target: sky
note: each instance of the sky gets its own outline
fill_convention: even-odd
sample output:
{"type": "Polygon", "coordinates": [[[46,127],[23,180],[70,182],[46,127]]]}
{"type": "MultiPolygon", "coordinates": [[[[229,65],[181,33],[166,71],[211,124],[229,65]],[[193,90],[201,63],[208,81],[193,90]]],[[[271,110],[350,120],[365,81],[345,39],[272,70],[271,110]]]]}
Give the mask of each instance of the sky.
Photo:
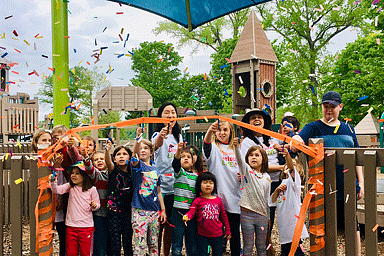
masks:
{"type": "MultiPolygon", "coordinates": [[[[160,21],[165,21],[165,19],[145,11],[105,0],[70,0],[68,4],[69,11],[68,15],[69,57],[70,67],[77,65],[82,61],[81,65],[91,69],[95,66],[102,72],[106,72],[110,64],[114,70],[111,74],[107,74],[107,79],[114,85],[130,85],[130,79],[134,77],[134,73],[131,69],[132,60],[127,55],[117,59],[118,54],[127,53],[144,41],[162,41],[169,43],[176,44],[177,40],[164,33],[156,36],[152,31],[160,21]],[[101,47],[108,47],[102,54],[98,63],[94,65],[93,51],[101,47]],[[125,48],[119,38],[122,28],[124,29],[122,36],[124,40],[129,32],[130,36],[125,48]],[[115,14],[122,11],[124,14],[115,14]],[[92,65],[87,65],[87,61],[92,65]]],[[[0,47],[0,62],[4,60],[1,56],[8,53],[4,58],[8,61],[18,63],[10,71],[9,80],[17,83],[10,85],[10,94],[16,94],[16,92],[26,92],[33,98],[37,94],[43,75],[53,74],[47,67],[52,67],[52,45],[51,0],[2,0],[3,4],[0,13],[0,47]],[[36,70],[38,75],[27,75],[36,70]],[[16,31],[17,37],[12,31],[16,31]],[[36,50],[33,48],[36,43],[36,50]]],[[[193,75],[197,74],[208,73],[211,66],[209,57],[214,51],[208,48],[201,48],[191,56],[192,47],[187,45],[181,48],[176,48],[183,61],[178,69],[183,70],[188,66],[188,72],[193,75]]],[[[342,50],[348,42],[353,42],[357,37],[356,31],[347,30],[333,39],[327,49],[332,53],[342,50]]],[[[43,120],[45,115],[51,112],[51,106],[40,104],[39,120],[43,120]]],[[[271,41],[278,36],[267,31],[267,36],[271,41]]]]}

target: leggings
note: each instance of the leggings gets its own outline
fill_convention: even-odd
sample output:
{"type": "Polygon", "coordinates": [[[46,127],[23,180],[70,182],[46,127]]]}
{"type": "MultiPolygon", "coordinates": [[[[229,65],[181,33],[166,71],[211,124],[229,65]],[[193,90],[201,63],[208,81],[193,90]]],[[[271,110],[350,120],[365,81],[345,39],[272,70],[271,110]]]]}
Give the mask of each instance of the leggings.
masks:
{"type": "Polygon", "coordinates": [[[114,212],[110,211],[108,213],[108,224],[109,230],[110,246],[110,250],[108,253],[109,256],[121,256],[121,237],[122,235],[124,254],[126,256],[133,256],[132,245],[132,233],[133,235],[131,220],[131,211],[114,212]]]}
{"type": "Polygon", "coordinates": [[[251,256],[253,252],[253,247],[255,243],[256,246],[258,256],[266,256],[266,240],[268,228],[268,217],[259,214],[255,212],[241,210],[241,225],[243,237],[243,256],[251,256]]]}
{"type": "Polygon", "coordinates": [[[134,238],[135,244],[134,251],[133,255],[138,256],[146,255],[146,249],[148,244],[149,255],[153,256],[157,256],[159,252],[158,247],[159,225],[159,218],[160,216],[158,212],[154,211],[149,211],[136,208],[132,208],[132,225],[134,232],[134,238]]]}

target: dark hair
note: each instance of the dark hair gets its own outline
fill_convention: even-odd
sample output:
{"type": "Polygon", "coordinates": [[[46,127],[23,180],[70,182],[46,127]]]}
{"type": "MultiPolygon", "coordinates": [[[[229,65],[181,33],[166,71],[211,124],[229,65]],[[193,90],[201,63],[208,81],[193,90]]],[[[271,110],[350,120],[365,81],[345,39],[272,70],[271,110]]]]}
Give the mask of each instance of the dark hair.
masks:
{"type": "Polygon", "coordinates": [[[93,141],[94,145],[94,150],[96,150],[97,143],[95,139],[88,135],[82,138],[82,140],[84,140],[93,141]]]}
{"type": "Polygon", "coordinates": [[[283,118],[281,122],[282,124],[285,120],[286,121],[292,124],[293,125],[293,129],[296,133],[299,130],[300,126],[300,122],[296,117],[292,116],[287,116],[283,118]]]}
{"type": "Polygon", "coordinates": [[[131,159],[132,155],[132,152],[130,148],[126,146],[121,145],[121,146],[116,147],[112,155],[112,158],[114,158],[118,152],[122,149],[125,149],[128,153],[131,159]]]}
{"type": "Polygon", "coordinates": [[[203,172],[199,174],[197,179],[196,182],[195,188],[196,192],[196,197],[199,197],[201,192],[201,185],[202,181],[209,180],[213,181],[214,185],[214,188],[212,193],[217,193],[217,183],[215,175],[210,172],[203,172]]]}
{"type": "MultiPolygon", "coordinates": [[[[92,188],[93,184],[91,180],[91,179],[86,172],[82,170],[78,167],[73,167],[69,172],[70,177],[72,173],[73,173],[74,169],[78,169],[80,174],[81,174],[82,178],[83,178],[82,189],[83,192],[88,190],[88,189],[92,188]]],[[[70,186],[72,187],[76,186],[75,185],[70,178],[69,180],[70,186]]]]}
{"type": "MultiPolygon", "coordinates": [[[[258,145],[261,145],[261,143],[255,136],[253,131],[246,128],[242,128],[243,130],[243,134],[244,138],[248,137],[252,140],[258,145]]],[[[263,139],[263,143],[268,147],[270,146],[269,142],[270,138],[270,136],[263,134],[262,135],[263,139]]],[[[264,126],[263,128],[267,130],[272,130],[271,128],[271,124],[270,122],[266,122],[266,120],[262,114],[261,116],[263,117],[264,121],[264,126]]],[[[250,117],[253,115],[250,115],[248,119],[248,120],[244,120],[242,121],[249,124],[249,121],[250,117]]],[[[257,114],[256,112],[255,114],[257,114]]]]}
{"type": "MultiPolygon", "coordinates": [[[[179,139],[181,133],[181,129],[179,124],[176,122],[172,129],[172,134],[177,142],[179,143],[180,142],[179,139]]],[[[169,105],[173,106],[176,112],[176,116],[177,114],[177,108],[175,104],[174,103],[166,102],[162,104],[158,110],[157,117],[161,117],[165,107],[169,106],[169,105]]],[[[160,132],[164,125],[163,123],[157,123],[155,126],[155,132],[160,132]]]]}
{"type": "Polygon", "coordinates": [[[193,159],[193,156],[196,156],[197,158],[196,162],[194,163],[194,167],[200,175],[201,172],[203,172],[203,160],[198,148],[197,147],[192,145],[188,145],[188,146],[182,148],[181,153],[184,152],[190,153],[193,159]]]}
{"type": "Polygon", "coordinates": [[[268,166],[268,157],[265,150],[260,146],[253,146],[248,149],[248,150],[245,157],[245,161],[249,166],[249,160],[248,162],[249,155],[253,152],[257,150],[259,150],[262,155],[262,161],[261,170],[260,170],[262,173],[267,172],[269,167],[268,166]]]}

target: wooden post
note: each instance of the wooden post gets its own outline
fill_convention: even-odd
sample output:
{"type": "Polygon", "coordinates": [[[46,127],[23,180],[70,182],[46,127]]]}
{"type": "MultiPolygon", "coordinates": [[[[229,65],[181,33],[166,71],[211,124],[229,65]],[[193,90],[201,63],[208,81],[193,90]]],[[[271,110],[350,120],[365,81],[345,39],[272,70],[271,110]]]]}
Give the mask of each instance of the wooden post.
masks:
{"type": "Polygon", "coordinates": [[[368,150],[364,152],[364,187],[368,189],[365,190],[365,237],[366,246],[365,247],[366,251],[366,255],[378,255],[378,239],[377,228],[374,232],[373,229],[377,223],[377,186],[376,163],[377,156],[376,155],[376,151],[368,151],[368,150]]]}
{"type": "MultiPolygon", "coordinates": [[[[4,196],[3,187],[3,162],[0,162],[0,185],[1,183],[0,192],[0,241],[3,241],[3,233],[4,215],[4,205],[3,200],[4,196]]],[[[4,242],[0,243],[0,254],[3,254],[3,243],[4,242]]]]}
{"type": "Polygon", "coordinates": [[[331,255],[337,252],[337,209],[336,196],[337,192],[336,187],[336,150],[328,150],[325,152],[324,182],[324,186],[325,208],[325,221],[326,219],[325,232],[326,246],[325,250],[327,255],[331,255]]]}
{"type": "MultiPolygon", "coordinates": [[[[310,206],[310,215],[309,222],[310,226],[320,226],[325,224],[324,215],[324,203],[321,203],[322,200],[324,200],[324,190],[323,193],[318,193],[311,198],[311,204],[315,202],[321,202],[314,206],[310,206]]],[[[316,234],[309,233],[310,237],[310,247],[311,247],[310,251],[311,256],[325,256],[325,247],[317,243],[317,239],[322,239],[325,237],[318,235],[320,236],[314,235],[316,234]]],[[[324,184],[324,171],[316,171],[315,168],[320,167],[324,167],[324,160],[322,160],[316,164],[309,167],[309,178],[313,177],[312,178],[324,184]]],[[[323,139],[309,139],[309,146],[323,144],[323,139]]],[[[309,162],[313,159],[309,156],[309,162]]]]}
{"type": "Polygon", "coordinates": [[[20,179],[22,176],[22,156],[18,155],[19,156],[12,156],[11,163],[12,163],[11,167],[10,196],[10,208],[12,213],[10,217],[11,223],[12,247],[12,255],[18,256],[22,255],[22,211],[21,207],[22,203],[21,197],[22,187],[22,183],[16,184],[16,180],[20,179]]]}
{"type": "Polygon", "coordinates": [[[344,174],[344,201],[345,223],[345,255],[352,256],[357,256],[356,250],[357,236],[356,237],[357,229],[356,204],[356,154],[355,150],[345,150],[343,156],[343,161],[345,173],[344,174]]]}
{"type": "Polygon", "coordinates": [[[29,162],[30,166],[29,191],[29,205],[30,227],[30,256],[34,256],[38,255],[35,250],[36,246],[36,222],[35,207],[38,199],[39,191],[37,188],[38,186],[38,174],[37,161],[35,160],[30,160],[29,162]]]}

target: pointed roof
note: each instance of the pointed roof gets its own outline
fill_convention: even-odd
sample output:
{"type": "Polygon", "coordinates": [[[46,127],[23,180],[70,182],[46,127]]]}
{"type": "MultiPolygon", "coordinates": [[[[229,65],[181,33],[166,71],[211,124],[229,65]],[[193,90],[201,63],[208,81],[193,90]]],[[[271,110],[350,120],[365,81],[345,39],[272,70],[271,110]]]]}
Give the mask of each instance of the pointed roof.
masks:
{"type": "Polygon", "coordinates": [[[356,135],[376,135],[380,133],[380,128],[378,120],[370,111],[356,126],[355,129],[356,135]]]}
{"type": "Polygon", "coordinates": [[[250,15],[245,25],[238,42],[232,54],[231,59],[232,62],[236,62],[248,60],[255,58],[250,55],[256,56],[258,59],[263,60],[278,62],[277,57],[263,29],[261,24],[256,15],[254,11],[251,11],[250,15]]]}

